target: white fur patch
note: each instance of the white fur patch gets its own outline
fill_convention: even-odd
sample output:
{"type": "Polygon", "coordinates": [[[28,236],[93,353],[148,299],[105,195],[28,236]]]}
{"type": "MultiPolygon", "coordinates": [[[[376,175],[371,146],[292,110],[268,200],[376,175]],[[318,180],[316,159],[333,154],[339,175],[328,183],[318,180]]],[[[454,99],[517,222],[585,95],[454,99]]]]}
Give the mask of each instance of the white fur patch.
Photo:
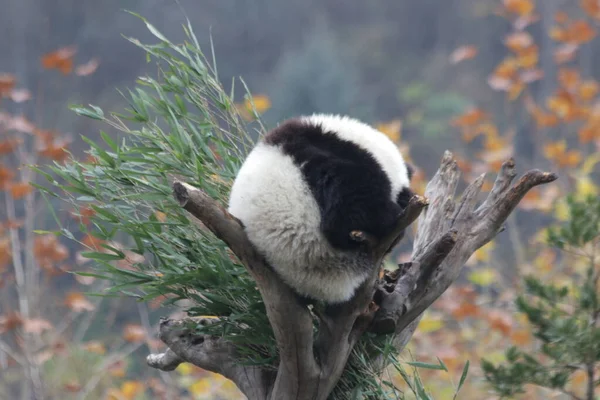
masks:
{"type": "Polygon", "coordinates": [[[229,212],[238,218],[244,223],[247,234],[252,243],[263,252],[267,260],[287,284],[294,288],[298,293],[333,303],[340,302],[350,299],[356,289],[366,278],[366,274],[358,275],[349,268],[344,268],[344,264],[352,261],[352,255],[332,249],[319,229],[321,220],[319,208],[299,169],[293,162],[292,158],[284,154],[280,148],[260,142],[251,152],[240,170],[233,185],[230,197],[229,212]]]}
{"type": "Polygon", "coordinates": [[[355,119],[345,116],[321,114],[313,114],[313,115],[301,118],[305,121],[312,124],[320,124],[325,131],[329,131],[335,134],[341,139],[352,142],[370,153],[380,165],[390,180],[392,189],[391,197],[394,202],[398,194],[403,188],[409,186],[409,181],[407,168],[404,160],[396,144],[384,134],[367,124],[355,119]]]}

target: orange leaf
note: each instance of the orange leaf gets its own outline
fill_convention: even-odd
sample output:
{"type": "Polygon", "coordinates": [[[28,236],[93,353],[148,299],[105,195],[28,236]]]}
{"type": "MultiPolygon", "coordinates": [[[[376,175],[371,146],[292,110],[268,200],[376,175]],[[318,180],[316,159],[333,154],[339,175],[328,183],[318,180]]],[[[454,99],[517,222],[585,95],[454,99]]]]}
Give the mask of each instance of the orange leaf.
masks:
{"type": "Polygon", "coordinates": [[[570,19],[567,13],[563,11],[557,11],[555,14],[554,18],[555,22],[560,23],[558,24],[563,24],[567,23],[570,19]]]}
{"type": "Polygon", "coordinates": [[[523,51],[533,45],[534,41],[532,36],[528,33],[524,31],[519,32],[515,32],[510,34],[506,37],[504,42],[507,47],[513,52],[518,53],[523,51]]]}
{"type": "Polygon", "coordinates": [[[95,72],[99,65],[99,60],[95,58],[91,59],[91,60],[84,64],[78,65],[75,69],[75,74],[79,76],[87,76],[92,74],[95,72]]]}
{"type": "Polygon", "coordinates": [[[451,122],[451,125],[459,127],[465,127],[472,126],[482,121],[487,118],[486,114],[482,109],[478,108],[472,108],[459,116],[454,118],[451,122]]]}
{"type": "Polygon", "coordinates": [[[12,256],[11,243],[9,238],[7,237],[3,237],[5,238],[0,238],[0,273],[8,263],[12,261],[12,256]]]}
{"type": "Polygon", "coordinates": [[[462,320],[468,317],[473,317],[479,314],[480,309],[475,303],[471,302],[465,302],[451,312],[452,316],[458,320],[462,320]]]}
{"type": "Polygon", "coordinates": [[[553,112],[558,116],[563,119],[567,120],[571,120],[575,117],[576,113],[576,106],[575,101],[572,95],[563,89],[559,89],[556,94],[547,99],[547,106],[549,110],[553,112]]]}
{"type": "Polygon", "coordinates": [[[42,66],[47,69],[57,69],[66,75],[72,71],[73,67],[73,57],[76,52],[76,46],[67,46],[46,54],[41,58],[42,66]]]}
{"type": "Polygon", "coordinates": [[[600,2],[597,0],[581,0],[580,3],[582,9],[591,17],[595,19],[600,20],[600,2]]]}
{"type": "Polygon", "coordinates": [[[34,255],[41,267],[48,268],[65,260],[68,258],[69,254],[67,247],[61,244],[56,236],[52,234],[47,234],[45,235],[36,236],[34,242],[34,255]]]}
{"type": "Polygon", "coordinates": [[[90,248],[99,249],[104,242],[104,240],[102,240],[88,233],[85,236],[82,240],[82,244],[90,248]]]}
{"type": "Polygon", "coordinates": [[[514,332],[510,335],[511,341],[515,344],[519,346],[525,346],[531,343],[532,341],[532,337],[529,331],[524,329],[522,329],[514,332]]]}
{"type": "Polygon", "coordinates": [[[15,76],[11,74],[1,73],[0,76],[0,97],[7,96],[11,93],[16,83],[16,78],[15,76]]]}
{"type": "Polygon", "coordinates": [[[12,153],[16,148],[18,145],[22,143],[22,140],[18,138],[7,138],[7,139],[0,142],[0,155],[4,155],[12,153]]]}
{"type": "Polygon", "coordinates": [[[450,61],[453,65],[463,61],[474,58],[477,54],[478,51],[476,47],[472,45],[464,45],[466,46],[461,46],[454,50],[450,56],[450,61]]]}
{"type": "Polygon", "coordinates": [[[522,93],[526,86],[523,82],[519,81],[518,81],[511,85],[511,86],[508,91],[508,98],[511,102],[512,101],[516,100],[522,93]]]}
{"type": "Polygon", "coordinates": [[[93,311],[95,308],[93,304],[80,292],[70,292],[66,297],[64,302],[67,307],[76,312],[89,311],[93,311]]]}
{"type": "Polygon", "coordinates": [[[29,183],[30,182],[18,182],[20,183],[15,183],[11,184],[9,189],[11,194],[14,199],[19,199],[24,197],[30,193],[32,192],[33,188],[29,183]]]}
{"type": "Polygon", "coordinates": [[[39,154],[45,157],[58,162],[64,161],[69,155],[67,151],[68,145],[68,141],[61,141],[57,143],[51,142],[53,143],[47,143],[45,147],[39,151],[39,154]]]}
{"type": "Polygon", "coordinates": [[[578,136],[580,143],[585,144],[589,143],[598,139],[600,139],[600,126],[593,124],[586,124],[580,128],[578,132],[578,136]]]}
{"type": "Polygon", "coordinates": [[[1,165],[0,166],[0,188],[4,189],[7,187],[14,176],[14,173],[9,169],[1,165]]]}
{"type": "Polygon", "coordinates": [[[517,53],[517,57],[516,59],[519,67],[523,69],[527,69],[536,67],[539,61],[539,49],[537,45],[532,45],[523,49],[517,53]]]}
{"type": "Polygon", "coordinates": [[[584,20],[577,20],[564,27],[560,27],[556,26],[551,28],[549,35],[553,39],[560,42],[566,42],[580,44],[590,41],[596,36],[596,32],[588,22],[584,20]]]}
{"type": "Polygon", "coordinates": [[[106,348],[104,344],[102,342],[98,341],[89,341],[83,345],[83,348],[88,351],[92,353],[103,355],[106,353],[106,348]]]}
{"type": "Polygon", "coordinates": [[[584,101],[590,101],[594,99],[597,95],[600,88],[598,84],[595,80],[586,80],[581,83],[578,89],[579,97],[584,101]]]}
{"type": "Polygon", "coordinates": [[[508,313],[500,310],[492,310],[487,313],[486,316],[491,328],[499,331],[503,334],[506,335],[510,334],[513,324],[512,316],[508,313]]]}
{"type": "Polygon", "coordinates": [[[564,140],[554,142],[550,142],[544,145],[543,152],[546,158],[553,160],[561,156],[565,153],[566,149],[566,141],[564,140]]]}
{"type": "Polygon", "coordinates": [[[16,312],[13,312],[0,316],[0,333],[5,333],[5,332],[13,330],[22,325],[23,320],[20,314],[16,312]]]}
{"type": "Polygon", "coordinates": [[[567,90],[571,90],[575,88],[579,84],[580,78],[579,73],[576,69],[570,68],[560,68],[558,74],[558,80],[561,86],[567,90]]]}
{"type": "Polygon", "coordinates": [[[125,325],[123,336],[124,339],[129,342],[138,342],[142,341],[146,339],[146,333],[144,329],[141,325],[131,324],[125,325]]]}
{"type": "Polygon", "coordinates": [[[554,53],[554,59],[557,64],[563,64],[571,61],[575,59],[579,45],[574,43],[566,43],[560,45],[554,53]]]}
{"type": "Polygon", "coordinates": [[[534,4],[533,0],[503,0],[503,5],[507,12],[521,16],[529,15],[533,12],[534,8],[534,4]]]}

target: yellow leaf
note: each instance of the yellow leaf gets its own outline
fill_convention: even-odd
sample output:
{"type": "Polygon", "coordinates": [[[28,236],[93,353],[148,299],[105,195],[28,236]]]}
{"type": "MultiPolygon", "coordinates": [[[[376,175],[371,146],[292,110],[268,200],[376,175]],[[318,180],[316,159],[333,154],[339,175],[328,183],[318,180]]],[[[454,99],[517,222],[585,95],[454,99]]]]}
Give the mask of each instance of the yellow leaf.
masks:
{"type": "Polygon", "coordinates": [[[121,393],[123,397],[128,400],[132,400],[145,389],[141,382],[137,381],[129,381],[125,381],[121,386],[121,393]]]}
{"type": "Polygon", "coordinates": [[[402,120],[393,120],[386,123],[381,123],[376,126],[376,129],[383,133],[390,138],[394,142],[398,142],[401,137],[402,120]]]}
{"type": "Polygon", "coordinates": [[[488,286],[499,279],[495,270],[491,268],[483,268],[472,272],[469,274],[468,278],[471,282],[481,286],[488,286]]]}
{"type": "Polygon", "coordinates": [[[556,205],[555,208],[554,215],[556,219],[563,222],[568,220],[570,216],[569,209],[567,204],[565,200],[559,200],[556,205]]]}
{"type": "Polygon", "coordinates": [[[246,108],[249,110],[252,110],[252,103],[254,104],[254,108],[258,114],[262,114],[271,108],[271,102],[268,96],[261,94],[256,95],[252,96],[252,101],[249,99],[245,99],[244,103],[246,108]]]}
{"type": "Polygon", "coordinates": [[[418,328],[420,332],[424,333],[433,332],[438,330],[442,328],[444,324],[443,320],[439,317],[435,316],[428,312],[422,319],[419,324],[418,328]]]}
{"type": "Polygon", "coordinates": [[[576,193],[575,193],[578,198],[582,199],[590,195],[596,196],[598,193],[598,188],[590,178],[586,176],[582,177],[579,177],[576,182],[576,193]]]}
{"type": "Polygon", "coordinates": [[[195,396],[205,396],[211,394],[212,390],[212,386],[210,380],[206,378],[202,378],[194,383],[189,387],[189,391],[195,396]]]}
{"type": "Polygon", "coordinates": [[[595,166],[599,161],[600,163],[600,152],[598,152],[586,158],[582,165],[581,170],[582,173],[586,175],[590,174],[593,170],[595,166]]]}
{"type": "Polygon", "coordinates": [[[176,369],[176,371],[180,373],[182,375],[187,376],[185,375],[190,375],[193,371],[194,369],[192,365],[188,363],[181,363],[176,369]]]}

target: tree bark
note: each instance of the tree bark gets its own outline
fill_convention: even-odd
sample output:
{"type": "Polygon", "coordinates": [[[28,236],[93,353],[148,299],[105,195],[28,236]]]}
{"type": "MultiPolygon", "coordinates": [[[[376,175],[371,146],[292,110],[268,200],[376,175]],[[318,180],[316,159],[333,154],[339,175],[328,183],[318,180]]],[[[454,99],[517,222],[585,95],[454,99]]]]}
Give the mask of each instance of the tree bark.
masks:
{"type": "MultiPolygon", "coordinates": [[[[372,276],[358,290],[354,297],[333,317],[315,310],[319,321],[318,334],[313,338],[313,318],[308,308],[299,302],[291,290],[283,283],[249,242],[239,221],[205,193],[185,183],[177,181],[173,183],[174,195],[182,206],[229,246],[255,280],[263,298],[279,351],[279,363],[276,373],[256,367],[240,367],[236,365],[236,347],[222,339],[194,333],[186,327],[187,322],[164,320],[160,327],[160,338],[169,347],[165,353],[148,355],[148,365],[169,372],[182,362],[189,362],[205,369],[222,374],[236,383],[249,399],[296,399],[325,400],[333,390],[343,372],[352,349],[363,333],[392,334],[397,351],[401,351],[412,337],[422,314],[452,283],[469,257],[502,230],[503,223],[526,193],[535,186],[551,182],[557,178],[555,174],[534,170],[527,172],[514,186],[510,186],[516,174],[513,159],[504,163],[490,193],[478,208],[477,202],[485,176],[480,176],[464,192],[459,202],[454,197],[459,178],[457,163],[447,151],[439,169],[427,186],[425,197],[414,196],[405,211],[396,222],[396,229],[379,243],[364,237],[369,247],[372,276]],[[379,279],[381,264],[388,250],[405,228],[419,217],[419,224],[412,254],[412,261],[379,279]]],[[[375,354],[372,362],[380,368],[386,367],[375,354]]]]}

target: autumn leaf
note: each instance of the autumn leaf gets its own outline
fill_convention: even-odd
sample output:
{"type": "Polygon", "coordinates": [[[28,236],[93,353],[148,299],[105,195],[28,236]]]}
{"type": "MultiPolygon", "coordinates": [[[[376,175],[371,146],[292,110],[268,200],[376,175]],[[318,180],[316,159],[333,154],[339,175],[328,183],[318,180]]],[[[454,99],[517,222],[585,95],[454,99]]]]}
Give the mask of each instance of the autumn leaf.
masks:
{"type": "Polygon", "coordinates": [[[78,65],[75,69],[75,74],[79,76],[88,76],[94,73],[97,69],[99,65],[99,60],[95,58],[92,58],[91,60],[84,64],[82,64],[78,65]]]}
{"type": "Polygon", "coordinates": [[[466,60],[472,59],[477,55],[478,51],[476,47],[472,45],[464,45],[466,46],[461,46],[456,49],[451,53],[450,57],[450,61],[452,64],[456,64],[466,60]]]}
{"type": "Polygon", "coordinates": [[[76,46],[67,46],[46,54],[42,57],[41,61],[42,65],[45,69],[57,69],[65,75],[69,74],[73,68],[73,57],[76,52],[76,46]]]}
{"type": "Polygon", "coordinates": [[[523,31],[519,32],[514,32],[506,36],[504,43],[510,50],[516,53],[519,53],[524,51],[528,48],[534,44],[533,38],[528,32],[523,31]]]}
{"type": "Polygon", "coordinates": [[[89,311],[93,311],[95,308],[93,304],[88,300],[83,293],[77,292],[71,292],[67,294],[67,295],[64,301],[65,305],[73,311],[78,312],[89,311]]]}
{"type": "Polygon", "coordinates": [[[21,103],[31,99],[32,97],[31,93],[29,90],[25,89],[13,89],[8,96],[13,102],[17,103],[21,103]]]}
{"type": "Polygon", "coordinates": [[[466,127],[473,126],[481,122],[487,118],[487,114],[483,110],[479,108],[471,108],[464,113],[456,117],[451,121],[451,125],[458,127],[466,127]]]}
{"type": "Polygon", "coordinates": [[[11,313],[0,315],[0,333],[4,333],[15,329],[21,326],[23,322],[21,315],[17,312],[11,312],[11,313]]]}
{"type": "Polygon", "coordinates": [[[600,2],[597,0],[581,0],[580,3],[581,8],[592,18],[597,19],[595,20],[600,20],[600,2]]]}
{"type": "Polygon", "coordinates": [[[123,337],[126,341],[131,342],[138,342],[146,340],[146,333],[144,329],[141,325],[129,324],[124,327],[123,337]]]}
{"type": "Polygon", "coordinates": [[[69,142],[65,140],[59,141],[54,141],[46,143],[45,147],[40,150],[39,153],[42,156],[54,161],[61,162],[67,159],[69,155],[67,151],[69,142]]]}
{"type": "Polygon", "coordinates": [[[20,199],[32,192],[33,188],[29,183],[30,182],[19,182],[15,183],[12,183],[9,188],[11,195],[14,199],[20,199]]]}
{"type": "Polygon", "coordinates": [[[397,119],[389,122],[377,124],[376,127],[377,130],[383,133],[394,142],[396,143],[401,139],[402,121],[397,119]]]}
{"type": "Polygon", "coordinates": [[[551,38],[559,42],[579,44],[588,42],[596,36],[596,32],[588,22],[584,20],[577,20],[563,26],[555,26],[551,28],[549,34],[551,38]]]}
{"type": "Polygon", "coordinates": [[[9,130],[26,133],[30,134],[34,133],[36,129],[35,125],[28,120],[27,118],[22,115],[18,115],[20,116],[12,117],[7,125],[7,129],[9,130]]]}
{"type": "Polygon", "coordinates": [[[18,146],[23,141],[19,138],[7,138],[7,139],[0,141],[0,155],[5,155],[13,153],[18,146]]]}
{"type": "Polygon", "coordinates": [[[0,74],[0,97],[4,97],[10,95],[16,83],[16,78],[13,74],[1,73],[0,74]]]}
{"type": "Polygon", "coordinates": [[[35,236],[33,252],[39,264],[44,268],[48,268],[61,262],[67,259],[69,255],[67,247],[59,242],[58,238],[52,234],[47,234],[43,235],[35,236]]]}
{"type": "Polygon", "coordinates": [[[595,99],[600,89],[598,84],[595,80],[591,79],[590,80],[586,80],[581,83],[578,88],[578,94],[580,98],[584,101],[590,101],[595,99]]]}
{"type": "Polygon", "coordinates": [[[90,341],[83,344],[83,349],[84,349],[89,352],[101,355],[104,355],[106,352],[106,348],[104,344],[102,342],[98,341],[90,341]]]}
{"type": "Polygon", "coordinates": [[[14,176],[14,173],[9,169],[5,167],[0,164],[0,189],[4,189],[8,187],[11,181],[14,176]]]}
{"type": "Polygon", "coordinates": [[[23,319],[23,331],[30,334],[39,335],[43,332],[47,330],[51,330],[53,327],[51,323],[47,320],[40,318],[33,318],[29,319],[23,319]]]}
{"type": "Polygon", "coordinates": [[[252,101],[248,98],[244,100],[244,105],[247,110],[252,111],[252,103],[254,104],[254,108],[259,115],[267,111],[271,106],[271,102],[268,96],[263,94],[252,95],[252,101]]]}
{"type": "Polygon", "coordinates": [[[503,6],[507,12],[521,16],[525,16],[531,14],[534,10],[534,0],[503,0],[503,6]]]}
{"type": "Polygon", "coordinates": [[[492,268],[481,268],[477,270],[472,272],[468,276],[469,281],[480,286],[484,287],[489,286],[493,283],[498,281],[498,277],[496,271],[492,268]]]}
{"type": "Polygon", "coordinates": [[[428,311],[421,320],[418,326],[418,330],[422,333],[427,333],[436,331],[440,329],[444,326],[444,322],[440,316],[430,311],[428,311]]]}
{"type": "Polygon", "coordinates": [[[491,328],[499,331],[504,335],[510,335],[513,325],[513,321],[510,314],[504,311],[498,310],[491,310],[485,315],[491,328]]]}
{"type": "Polygon", "coordinates": [[[563,64],[574,60],[578,50],[580,46],[574,43],[565,43],[558,46],[554,53],[554,59],[557,64],[563,64]]]}
{"type": "Polygon", "coordinates": [[[568,90],[573,90],[579,85],[580,79],[579,71],[573,68],[560,68],[558,72],[558,81],[560,85],[564,88],[568,90]]]}

